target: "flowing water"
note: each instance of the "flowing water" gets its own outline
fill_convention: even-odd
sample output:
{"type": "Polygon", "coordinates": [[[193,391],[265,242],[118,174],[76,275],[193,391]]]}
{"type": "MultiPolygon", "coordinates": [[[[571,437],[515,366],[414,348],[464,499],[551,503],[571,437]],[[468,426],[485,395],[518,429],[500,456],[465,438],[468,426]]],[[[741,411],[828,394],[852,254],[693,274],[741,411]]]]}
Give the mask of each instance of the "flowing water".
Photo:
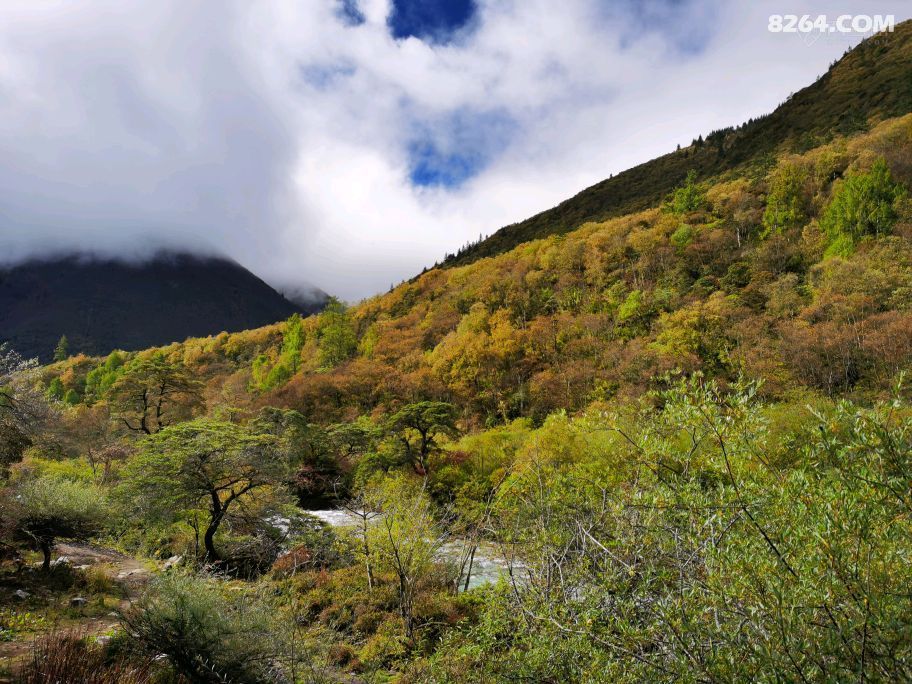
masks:
{"type": "MultiPolygon", "coordinates": [[[[490,545],[482,544],[475,550],[469,584],[470,589],[498,581],[501,577],[509,575],[509,563],[497,553],[497,549],[490,545]]],[[[355,526],[361,520],[344,509],[327,509],[325,510],[310,510],[306,512],[333,527],[343,528],[355,526]]],[[[456,538],[442,545],[439,553],[440,559],[445,561],[460,562],[464,547],[462,540],[456,538]]]]}

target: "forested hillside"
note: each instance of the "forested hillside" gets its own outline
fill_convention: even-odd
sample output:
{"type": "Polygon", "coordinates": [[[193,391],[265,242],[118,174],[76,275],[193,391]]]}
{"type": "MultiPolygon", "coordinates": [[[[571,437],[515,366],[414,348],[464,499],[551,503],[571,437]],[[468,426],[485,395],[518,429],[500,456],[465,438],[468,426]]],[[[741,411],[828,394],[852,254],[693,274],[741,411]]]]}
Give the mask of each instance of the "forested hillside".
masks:
{"type": "MultiPolygon", "coordinates": [[[[618,216],[574,223],[471,261],[429,271],[387,293],[351,306],[332,299],[320,314],[137,352],[75,356],[41,367],[6,349],[0,356],[0,553],[0,662],[14,681],[181,682],[596,682],[909,681],[912,677],[912,545],[912,413],[906,376],[912,363],[912,105],[900,91],[871,91],[908,73],[908,25],[876,55],[890,81],[841,81],[882,48],[868,40],[821,83],[790,101],[790,122],[819,97],[804,144],[782,147],[770,127],[754,150],[770,155],[724,174],[684,163],[631,204],[616,204],[618,216]],[[846,109],[828,110],[857,96],[866,118],[843,128],[846,109]]],[[[749,140],[749,128],[720,137],[749,140]]]]}
{"type": "MultiPolygon", "coordinates": [[[[187,341],[154,352],[206,379],[211,397],[232,396],[232,401],[248,408],[270,405],[293,408],[318,421],[346,420],[395,410],[402,403],[423,398],[453,402],[468,425],[492,425],[527,416],[538,422],[557,409],[579,410],[594,402],[634,397],[661,387],[665,373],[701,371],[726,383],[743,376],[763,380],[762,394],[780,400],[803,390],[829,396],[882,397],[912,357],[908,331],[912,325],[912,211],[907,189],[912,182],[912,117],[884,121],[868,133],[844,137],[800,155],[783,155],[762,180],[739,179],[709,186],[688,178],[656,208],[599,223],[589,223],[566,235],[529,242],[505,254],[462,267],[432,270],[390,292],[349,308],[336,301],[318,316],[248,332],[187,341]]],[[[101,361],[79,356],[45,370],[46,377],[59,376],[61,391],[77,402],[98,400],[96,378],[101,361]]]]}

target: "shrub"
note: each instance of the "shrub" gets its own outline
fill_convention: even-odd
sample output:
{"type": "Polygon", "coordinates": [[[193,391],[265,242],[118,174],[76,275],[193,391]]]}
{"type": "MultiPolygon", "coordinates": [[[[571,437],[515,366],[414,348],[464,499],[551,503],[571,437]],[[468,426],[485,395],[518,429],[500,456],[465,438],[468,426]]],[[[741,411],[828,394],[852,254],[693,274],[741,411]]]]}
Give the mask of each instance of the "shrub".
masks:
{"type": "Polygon", "coordinates": [[[52,633],[35,642],[28,659],[13,681],[17,684],[146,684],[153,682],[151,659],[128,660],[122,657],[112,661],[104,648],[90,644],[84,634],[70,632],[66,633],[52,633]]]}
{"type": "Polygon", "coordinates": [[[152,656],[164,654],[176,672],[194,682],[213,682],[258,683],[278,680],[279,662],[282,651],[284,627],[265,603],[248,593],[231,594],[206,578],[179,574],[167,574],[156,579],[142,598],[133,605],[123,618],[135,651],[152,656]]]}

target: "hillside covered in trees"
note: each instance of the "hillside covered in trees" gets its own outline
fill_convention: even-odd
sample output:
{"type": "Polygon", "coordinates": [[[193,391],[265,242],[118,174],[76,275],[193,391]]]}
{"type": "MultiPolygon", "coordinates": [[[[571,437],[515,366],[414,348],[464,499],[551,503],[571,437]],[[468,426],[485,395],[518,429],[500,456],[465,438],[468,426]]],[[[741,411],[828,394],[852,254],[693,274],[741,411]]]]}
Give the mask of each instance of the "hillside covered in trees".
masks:
{"type": "Polygon", "coordinates": [[[719,139],[754,141],[749,166],[705,167],[702,147],[673,157],[681,167],[636,200],[526,236],[423,275],[352,307],[333,300],[317,315],[135,352],[71,356],[41,367],[6,348],[0,358],[0,553],[0,655],[14,681],[181,682],[592,682],[907,681],[912,679],[911,563],[912,413],[907,373],[912,363],[912,104],[907,98],[909,24],[887,42],[866,41],[817,84],[789,101],[789,128],[776,115],[719,139]],[[801,112],[818,123],[798,146],[781,146],[801,112]],[[884,79],[858,78],[874,51],[884,79]],[[855,98],[865,106],[828,109],[855,98]]]}

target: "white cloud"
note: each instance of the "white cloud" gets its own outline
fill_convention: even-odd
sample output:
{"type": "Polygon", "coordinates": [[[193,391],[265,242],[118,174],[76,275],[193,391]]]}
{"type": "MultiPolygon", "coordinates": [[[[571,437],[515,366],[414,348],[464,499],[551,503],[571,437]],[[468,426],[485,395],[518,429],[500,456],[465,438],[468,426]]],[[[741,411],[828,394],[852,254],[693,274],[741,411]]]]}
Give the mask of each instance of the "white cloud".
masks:
{"type": "MultiPolygon", "coordinates": [[[[690,141],[695,136],[769,111],[790,93],[811,82],[858,37],[820,40],[810,45],[799,36],[768,33],[767,16],[785,10],[769,2],[744,3],[698,0],[671,6],[572,0],[557,5],[543,0],[483,0],[473,29],[443,47],[413,39],[393,41],[384,22],[390,7],[385,0],[361,0],[365,24],[347,27],[330,2],[290,0],[256,3],[103,2],[50,4],[7,0],[0,9],[0,255],[8,260],[53,250],[88,249],[135,255],[160,245],[224,251],[277,285],[311,282],[351,300],[368,295],[415,273],[466,241],[553,205],[590,184],[690,141]],[[479,173],[455,188],[417,187],[410,181],[409,150],[419,132],[444,148],[475,147],[494,152],[479,173]]],[[[859,13],[859,3],[805,2],[786,8],[797,14],[859,13]]],[[[899,21],[911,14],[907,3],[864,4],[866,13],[894,13],[899,21]]]]}

